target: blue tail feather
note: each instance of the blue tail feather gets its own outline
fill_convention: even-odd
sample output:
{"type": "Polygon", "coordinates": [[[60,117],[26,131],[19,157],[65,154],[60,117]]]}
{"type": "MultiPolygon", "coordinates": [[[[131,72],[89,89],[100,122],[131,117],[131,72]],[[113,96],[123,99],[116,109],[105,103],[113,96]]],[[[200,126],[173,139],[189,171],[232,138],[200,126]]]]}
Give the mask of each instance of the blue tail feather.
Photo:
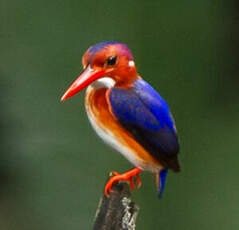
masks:
{"type": "Polygon", "coordinates": [[[162,197],[163,192],[165,187],[166,182],[166,178],[168,171],[168,169],[164,169],[159,172],[159,175],[158,180],[159,178],[158,185],[158,194],[160,200],[162,197]]]}

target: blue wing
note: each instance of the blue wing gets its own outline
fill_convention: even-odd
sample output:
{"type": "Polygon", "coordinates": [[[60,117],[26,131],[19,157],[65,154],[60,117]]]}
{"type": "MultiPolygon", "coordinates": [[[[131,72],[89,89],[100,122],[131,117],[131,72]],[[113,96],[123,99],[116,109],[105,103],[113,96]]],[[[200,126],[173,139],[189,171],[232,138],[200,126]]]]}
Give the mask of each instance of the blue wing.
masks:
{"type": "Polygon", "coordinates": [[[168,105],[158,93],[147,83],[141,79],[137,79],[134,83],[133,87],[129,89],[117,88],[112,88],[109,98],[113,113],[120,123],[146,150],[166,168],[169,168],[175,171],[179,171],[180,167],[178,161],[177,156],[179,149],[178,140],[173,119],[170,113],[168,105]]]}

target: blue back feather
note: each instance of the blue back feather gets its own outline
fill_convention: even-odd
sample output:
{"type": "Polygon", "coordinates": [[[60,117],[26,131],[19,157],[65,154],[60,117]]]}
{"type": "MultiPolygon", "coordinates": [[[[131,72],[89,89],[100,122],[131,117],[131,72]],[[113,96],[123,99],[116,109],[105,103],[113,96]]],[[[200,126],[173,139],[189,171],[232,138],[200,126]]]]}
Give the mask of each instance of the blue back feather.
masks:
{"type": "Polygon", "coordinates": [[[169,107],[166,101],[161,97],[159,93],[152,88],[148,83],[141,79],[137,80],[136,79],[134,86],[134,90],[147,107],[153,115],[157,118],[161,125],[161,128],[168,127],[172,130],[174,130],[174,123],[172,117],[170,113],[169,107]]]}

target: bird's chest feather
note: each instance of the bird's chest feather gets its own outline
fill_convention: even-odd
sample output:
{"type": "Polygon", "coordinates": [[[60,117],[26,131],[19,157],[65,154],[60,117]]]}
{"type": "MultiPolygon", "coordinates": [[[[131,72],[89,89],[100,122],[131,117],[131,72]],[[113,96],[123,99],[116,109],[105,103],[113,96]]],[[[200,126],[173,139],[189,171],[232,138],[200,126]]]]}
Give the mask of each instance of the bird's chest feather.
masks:
{"type": "Polygon", "coordinates": [[[114,116],[111,111],[111,107],[109,102],[108,97],[110,90],[107,85],[101,84],[96,84],[92,86],[89,86],[86,92],[85,104],[88,117],[94,129],[99,136],[108,144],[126,157],[130,162],[136,166],[146,170],[153,171],[157,171],[161,166],[135,139],[122,127],[114,116]]]}

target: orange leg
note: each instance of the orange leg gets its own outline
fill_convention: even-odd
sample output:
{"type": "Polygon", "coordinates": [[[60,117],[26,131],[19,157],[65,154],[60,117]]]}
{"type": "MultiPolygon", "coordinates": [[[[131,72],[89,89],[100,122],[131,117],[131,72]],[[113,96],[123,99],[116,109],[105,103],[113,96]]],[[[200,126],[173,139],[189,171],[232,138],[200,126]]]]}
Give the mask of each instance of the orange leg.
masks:
{"type": "Polygon", "coordinates": [[[136,176],[137,187],[138,189],[141,185],[142,184],[140,179],[139,174],[142,170],[138,168],[135,168],[125,173],[121,174],[120,174],[116,172],[112,172],[114,176],[110,178],[105,187],[104,195],[105,194],[108,198],[109,196],[108,190],[110,192],[112,192],[112,190],[111,188],[114,182],[115,183],[117,181],[124,180],[129,181],[131,189],[134,190],[135,186],[134,181],[133,183],[132,177],[136,176]]]}

